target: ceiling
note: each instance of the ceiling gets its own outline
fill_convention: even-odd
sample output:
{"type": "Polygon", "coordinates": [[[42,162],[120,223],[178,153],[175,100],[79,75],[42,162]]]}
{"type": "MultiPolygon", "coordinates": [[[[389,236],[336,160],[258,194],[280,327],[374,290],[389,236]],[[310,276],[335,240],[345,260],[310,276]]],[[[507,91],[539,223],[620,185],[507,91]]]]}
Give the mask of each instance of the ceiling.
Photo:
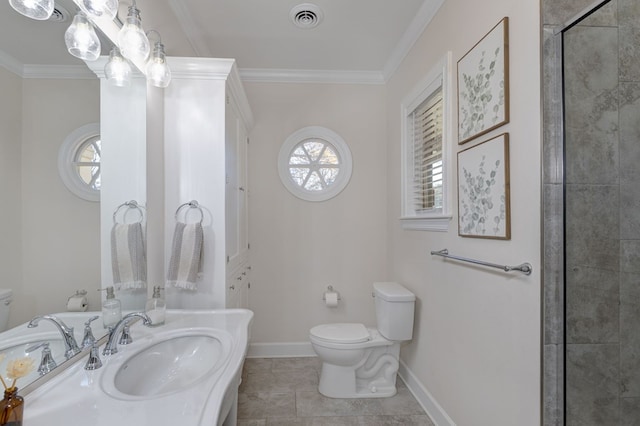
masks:
{"type": "MultiPolygon", "coordinates": [[[[443,0],[302,0],[137,0],[145,30],[157,30],[161,35],[168,56],[191,56],[235,58],[240,69],[251,71],[277,71],[379,73],[383,75],[392,72],[427,24],[443,0]],[[322,11],[323,19],[316,28],[302,29],[295,26],[290,19],[290,9],[306,1],[310,1],[322,11]]],[[[64,44],[64,33],[77,9],[72,0],[56,0],[56,4],[69,11],[71,15],[66,22],[37,21],[24,17],[13,10],[6,0],[0,0],[0,65],[7,63],[15,68],[30,66],[47,67],[66,67],[82,65],[81,61],[67,54],[64,44]]],[[[124,21],[130,0],[122,0],[119,16],[124,21]]],[[[108,54],[108,45],[102,48],[108,54]]]]}

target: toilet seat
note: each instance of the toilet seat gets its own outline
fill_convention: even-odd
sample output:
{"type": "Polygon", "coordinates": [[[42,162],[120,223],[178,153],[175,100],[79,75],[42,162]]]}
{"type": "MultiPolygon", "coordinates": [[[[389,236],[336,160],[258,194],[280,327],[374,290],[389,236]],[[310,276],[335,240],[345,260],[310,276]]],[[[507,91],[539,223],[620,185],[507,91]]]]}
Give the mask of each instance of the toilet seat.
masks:
{"type": "Polygon", "coordinates": [[[348,344],[365,342],[371,339],[371,336],[368,330],[363,324],[357,323],[336,323],[332,324],[321,324],[310,329],[310,335],[321,341],[332,343],[348,344]]]}

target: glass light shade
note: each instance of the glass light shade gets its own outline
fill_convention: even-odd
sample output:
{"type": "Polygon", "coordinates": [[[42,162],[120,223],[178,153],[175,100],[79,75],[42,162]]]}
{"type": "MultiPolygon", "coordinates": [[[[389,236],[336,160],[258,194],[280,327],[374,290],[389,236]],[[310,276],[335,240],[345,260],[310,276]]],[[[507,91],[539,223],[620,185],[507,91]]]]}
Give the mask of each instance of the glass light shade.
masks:
{"type": "Polygon", "coordinates": [[[164,88],[168,86],[171,80],[171,72],[166,61],[163,43],[157,42],[154,47],[154,51],[147,65],[146,70],[147,77],[153,86],[164,88]]]}
{"type": "Polygon", "coordinates": [[[150,49],[149,41],[141,26],[139,10],[134,6],[130,6],[127,18],[125,23],[120,30],[118,34],[118,44],[121,52],[124,57],[131,60],[138,60],[144,62],[149,55],[150,49]]]}
{"type": "Polygon", "coordinates": [[[70,54],[86,61],[94,61],[99,57],[101,50],[101,45],[94,28],[87,18],[83,13],[78,13],[74,18],[72,23],[65,33],[65,43],[70,54]]]}
{"type": "Polygon", "coordinates": [[[114,19],[117,13],[118,9],[118,0],[82,0],[81,5],[82,10],[89,16],[99,18],[106,17],[104,18],[114,19]]]}
{"type": "Polygon", "coordinates": [[[105,66],[105,74],[109,83],[119,87],[126,87],[130,85],[131,81],[131,67],[128,61],[122,57],[118,48],[114,47],[111,51],[109,60],[105,66]]]}
{"type": "Polygon", "coordinates": [[[9,0],[10,5],[18,12],[27,17],[38,20],[46,20],[50,18],[54,9],[54,0],[9,0]]]}

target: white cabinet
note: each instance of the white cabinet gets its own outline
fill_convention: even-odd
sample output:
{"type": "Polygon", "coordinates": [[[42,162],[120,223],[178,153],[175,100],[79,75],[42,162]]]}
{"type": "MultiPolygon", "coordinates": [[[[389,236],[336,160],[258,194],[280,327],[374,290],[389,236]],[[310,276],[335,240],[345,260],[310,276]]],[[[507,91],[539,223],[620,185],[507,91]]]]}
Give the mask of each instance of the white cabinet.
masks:
{"type": "Polygon", "coordinates": [[[165,262],[168,258],[176,208],[187,201],[197,200],[203,211],[204,238],[201,276],[196,293],[171,289],[167,290],[167,301],[173,307],[189,309],[212,308],[246,305],[248,297],[243,294],[249,287],[240,268],[248,266],[247,183],[247,136],[253,120],[246,96],[234,60],[203,58],[170,58],[173,76],[171,85],[162,92],[152,93],[162,98],[162,102],[154,103],[164,120],[163,145],[156,156],[164,161],[163,175],[155,175],[148,181],[164,182],[164,191],[158,195],[158,203],[164,204],[165,262]],[[236,270],[240,272],[241,281],[247,285],[233,286],[231,292],[228,284],[236,270]]]}

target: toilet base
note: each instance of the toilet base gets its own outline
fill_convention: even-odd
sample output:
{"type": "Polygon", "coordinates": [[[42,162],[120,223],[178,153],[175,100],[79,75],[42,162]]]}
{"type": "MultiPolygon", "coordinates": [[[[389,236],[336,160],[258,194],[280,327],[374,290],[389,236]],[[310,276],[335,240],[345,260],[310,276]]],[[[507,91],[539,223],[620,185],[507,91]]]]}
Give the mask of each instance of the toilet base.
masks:
{"type": "Polygon", "coordinates": [[[322,364],[318,390],[322,395],[333,398],[380,398],[391,397],[397,393],[396,384],[397,373],[399,366],[398,360],[399,350],[399,343],[390,346],[375,348],[369,352],[369,356],[356,366],[342,366],[326,363],[322,364]]]}

